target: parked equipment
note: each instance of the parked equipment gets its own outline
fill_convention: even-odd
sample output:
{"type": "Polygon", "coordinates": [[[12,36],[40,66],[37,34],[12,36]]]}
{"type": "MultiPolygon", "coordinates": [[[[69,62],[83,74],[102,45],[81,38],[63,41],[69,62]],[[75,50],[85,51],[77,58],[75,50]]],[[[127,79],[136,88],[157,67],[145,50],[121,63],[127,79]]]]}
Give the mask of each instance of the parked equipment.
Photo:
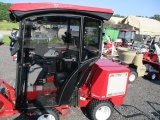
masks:
{"type": "Polygon", "coordinates": [[[128,47],[129,46],[133,45],[133,44],[135,40],[135,35],[136,31],[135,30],[125,29],[121,29],[118,36],[118,39],[121,39],[123,44],[122,46],[128,47]]]}
{"type": "Polygon", "coordinates": [[[0,43],[2,43],[4,38],[4,37],[1,33],[0,35],[0,43]]]}
{"type": "Polygon", "coordinates": [[[100,59],[101,56],[103,24],[103,19],[108,20],[113,15],[113,10],[98,8],[64,4],[44,3],[21,3],[19,4],[14,4],[9,8],[11,20],[19,22],[19,34],[16,41],[13,46],[11,53],[12,55],[17,53],[17,65],[16,88],[13,88],[3,80],[0,80],[0,86],[4,88],[0,95],[0,117],[11,116],[14,114],[23,112],[29,115],[35,119],[59,120],[59,113],[64,117],[69,114],[71,106],[82,108],[83,107],[88,108],[89,113],[91,120],[106,120],[110,118],[113,112],[113,106],[118,106],[123,104],[123,100],[126,95],[128,84],[128,79],[130,74],[130,70],[124,66],[106,59],[100,59]],[[63,37],[59,38],[57,34],[57,29],[52,28],[67,28],[63,37]],[[70,26],[76,26],[78,34],[72,31],[70,26]],[[76,40],[73,36],[76,36],[76,40]]]}
{"type": "MultiPolygon", "coordinates": [[[[17,38],[19,34],[19,29],[15,28],[13,28],[11,32],[11,35],[9,36],[10,40],[10,51],[12,51],[14,45],[17,41],[17,38]]],[[[13,61],[16,61],[17,59],[17,53],[13,54],[12,55],[13,61]]]]}
{"type": "Polygon", "coordinates": [[[150,51],[145,53],[143,57],[143,64],[146,66],[148,74],[148,78],[151,80],[159,79],[160,81],[160,47],[156,44],[154,44],[155,51],[150,51]]]}
{"type": "Polygon", "coordinates": [[[109,41],[105,42],[104,41],[103,55],[106,56],[110,55],[113,56],[118,56],[117,51],[117,49],[115,48],[120,47],[127,47],[132,46],[135,40],[134,41],[135,37],[135,32],[136,32],[135,30],[125,29],[121,29],[119,32],[118,39],[112,40],[114,39],[110,39],[107,35],[103,36],[107,38],[106,39],[109,41]]]}
{"type": "Polygon", "coordinates": [[[128,67],[131,71],[129,79],[129,82],[132,83],[136,81],[137,77],[139,77],[144,76],[146,71],[146,67],[143,64],[143,55],[142,53],[138,53],[136,50],[128,48],[120,47],[117,48],[117,49],[119,57],[120,63],[121,64],[122,64],[128,67]]]}

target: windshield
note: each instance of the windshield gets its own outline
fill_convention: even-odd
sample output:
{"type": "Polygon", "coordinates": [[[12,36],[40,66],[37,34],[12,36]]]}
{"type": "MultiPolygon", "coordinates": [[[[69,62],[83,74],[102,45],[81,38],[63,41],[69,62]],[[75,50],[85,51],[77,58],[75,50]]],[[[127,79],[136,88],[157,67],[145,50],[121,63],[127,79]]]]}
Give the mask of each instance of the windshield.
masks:
{"type": "Polygon", "coordinates": [[[119,36],[118,34],[118,38],[126,39],[128,42],[132,42],[130,41],[133,40],[135,36],[135,33],[133,32],[120,31],[119,36]]]}
{"type": "Polygon", "coordinates": [[[125,32],[120,31],[118,37],[119,38],[125,38],[125,32]]]}
{"type": "MultiPolygon", "coordinates": [[[[81,16],[74,16],[72,15],[68,16],[55,15],[51,16],[40,16],[27,18],[24,22],[24,30],[23,34],[25,43],[24,48],[29,48],[35,54],[40,55],[46,57],[57,56],[61,56],[61,54],[67,50],[71,50],[75,52],[76,56],[76,60],[78,60],[79,54],[80,32],[81,24],[80,26],[81,20],[81,16]]],[[[100,47],[99,45],[100,41],[100,31],[101,21],[92,18],[84,17],[83,33],[82,50],[82,56],[81,61],[87,60],[97,56],[99,55],[99,51],[100,47]],[[85,53],[90,54],[86,58],[85,60],[83,57],[83,53],[85,53]]]]}
{"type": "Polygon", "coordinates": [[[25,24],[24,34],[25,46],[23,47],[33,49],[35,53],[36,54],[44,56],[49,55],[54,55],[49,52],[52,50],[56,51],[58,53],[62,52],[63,50],[70,49],[78,49],[79,35],[80,21],[80,17],[74,16],[68,17],[70,16],[43,16],[39,17],[33,17],[26,19],[24,23],[26,23],[25,24]]]}

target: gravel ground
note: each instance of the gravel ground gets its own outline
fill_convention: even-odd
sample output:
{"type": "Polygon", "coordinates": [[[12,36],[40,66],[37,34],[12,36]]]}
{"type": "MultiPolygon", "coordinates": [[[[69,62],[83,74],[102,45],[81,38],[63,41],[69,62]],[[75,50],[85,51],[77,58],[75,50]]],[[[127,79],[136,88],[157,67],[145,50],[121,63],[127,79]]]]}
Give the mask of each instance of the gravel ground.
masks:
{"type": "MultiPolygon", "coordinates": [[[[139,78],[134,84],[130,85],[129,84],[128,92],[123,105],[115,108],[112,118],[112,120],[160,120],[160,85],[160,81],[156,80],[154,81],[150,81],[143,78],[139,78]]],[[[0,78],[2,78],[7,81],[10,85],[14,86],[15,76],[16,72],[15,68],[16,66],[16,62],[12,60],[12,58],[10,55],[9,46],[7,45],[0,45],[0,78]]],[[[60,119],[62,120],[89,120],[85,112],[80,109],[75,108],[71,108],[71,112],[67,117],[63,118],[60,119]]],[[[15,119],[14,120],[23,120],[27,119],[22,116],[24,115],[21,115],[16,118],[16,116],[14,116],[15,119]]],[[[13,120],[12,116],[11,118],[7,117],[7,118],[0,119],[1,120],[13,120]]]]}
{"type": "Polygon", "coordinates": [[[0,30],[0,34],[6,35],[10,35],[11,33],[11,31],[9,29],[8,31],[4,30],[0,30]]]}

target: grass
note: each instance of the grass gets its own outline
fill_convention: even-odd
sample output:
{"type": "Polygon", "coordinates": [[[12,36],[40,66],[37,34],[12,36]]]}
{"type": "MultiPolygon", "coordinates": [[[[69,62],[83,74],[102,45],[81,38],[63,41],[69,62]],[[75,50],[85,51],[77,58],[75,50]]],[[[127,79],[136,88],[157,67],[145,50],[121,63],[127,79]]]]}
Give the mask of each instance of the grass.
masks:
{"type": "Polygon", "coordinates": [[[4,38],[3,43],[6,44],[10,44],[10,40],[8,36],[9,35],[4,35],[4,38]]]}
{"type": "Polygon", "coordinates": [[[1,21],[3,22],[0,22],[0,30],[12,30],[12,28],[18,28],[18,23],[14,23],[5,21],[1,21]]]}
{"type": "MultiPolygon", "coordinates": [[[[18,28],[18,25],[20,24],[16,23],[8,22],[4,20],[0,22],[0,31],[4,31],[3,30],[5,31],[12,30],[12,28],[18,28]]],[[[10,40],[8,36],[9,35],[3,35],[4,37],[3,43],[6,44],[10,44],[10,40]]]]}

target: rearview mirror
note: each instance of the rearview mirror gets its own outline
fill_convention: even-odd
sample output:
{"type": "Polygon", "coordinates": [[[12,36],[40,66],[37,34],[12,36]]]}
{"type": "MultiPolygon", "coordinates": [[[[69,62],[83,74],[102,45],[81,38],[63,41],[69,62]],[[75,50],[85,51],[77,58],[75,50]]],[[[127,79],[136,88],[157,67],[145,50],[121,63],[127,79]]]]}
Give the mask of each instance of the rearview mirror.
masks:
{"type": "Polygon", "coordinates": [[[12,22],[16,20],[14,15],[11,13],[9,15],[9,20],[12,22]]]}
{"type": "Polygon", "coordinates": [[[11,54],[11,56],[15,55],[19,49],[20,47],[18,41],[14,43],[13,47],[10,48],[11,54]]]}

